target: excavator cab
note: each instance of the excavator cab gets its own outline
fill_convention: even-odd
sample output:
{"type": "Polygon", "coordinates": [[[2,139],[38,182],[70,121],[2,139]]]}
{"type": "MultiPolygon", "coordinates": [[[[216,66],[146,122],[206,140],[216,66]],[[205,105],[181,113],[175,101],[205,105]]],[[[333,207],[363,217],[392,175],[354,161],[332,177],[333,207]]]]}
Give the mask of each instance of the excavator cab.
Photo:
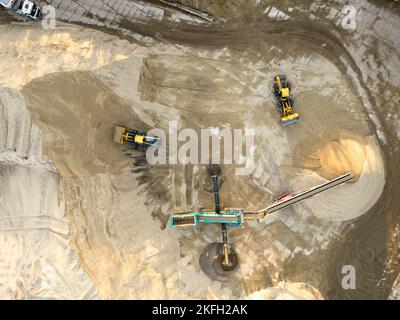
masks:
{"type": "Polygon", "coordinates": [[[293,102],[290,96],[290,84],[287,80],[286,75],[278,75],[274,77],[273,92],[277,101],[276,106],[277,110],[281,113],[281,123],[285,126],[299,121],[299,113],[293,113],[293,102]]]}
{"type": "Polygon", "coordinates": [[[281,98],[288,98],[290,94],[289,88],[282,88],[281,91],[281,98]]]}

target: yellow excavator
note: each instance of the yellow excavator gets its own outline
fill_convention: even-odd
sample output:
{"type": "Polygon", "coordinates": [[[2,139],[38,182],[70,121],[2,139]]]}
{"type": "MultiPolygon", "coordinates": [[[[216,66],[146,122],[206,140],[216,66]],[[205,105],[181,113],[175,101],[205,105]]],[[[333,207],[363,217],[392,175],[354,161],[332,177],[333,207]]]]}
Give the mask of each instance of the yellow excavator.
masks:
{"type": "Polygon", "coordinates": [[[114,131],[114,135],[113,139],[114,143],[132,146],[137,149],[138,148],[145,148],[156,144],[160,141],[159,137],[135,130],[129,130],[124,127],[115,126],[114,131]]]}
{"type": "Polygon", "coordinates": [[[299,113],[293,113],[293,108],[294,106],[293,101],[290,96],[290,84],[287,79],[286,75],[278,75],[274,77],[273,93],[276,99],[276,108],[281,114],[281,123],[285,126],[299,121],[299,113]]]}

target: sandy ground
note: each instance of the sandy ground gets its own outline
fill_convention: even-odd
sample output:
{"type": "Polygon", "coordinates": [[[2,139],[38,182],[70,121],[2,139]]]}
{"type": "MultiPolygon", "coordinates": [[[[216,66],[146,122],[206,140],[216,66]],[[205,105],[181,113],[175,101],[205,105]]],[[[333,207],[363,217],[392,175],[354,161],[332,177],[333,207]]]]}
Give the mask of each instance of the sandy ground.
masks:
{"type": "Polygon", "coordinates": [[[2,261],[2,269],[15,285],[1,286],[2,297],[35,298],[245,298],[321,298],[318,289],[326,292],[325,284],[318,274],[328,262],[323,252],[344,228],[340,221],[352,220],[365,214],[378,200],[385,184],[385,172],[380,148],[360,100],[340,68],[325,57],[296,43],[280,43],[264,40],[245,49],[221,46],[215,48],[152,42],[146,48],[96,31],[63,25],[55,31],[45,31],[33,26],[13,25],[4,27],[0,37],[1,77],[1,110],[0,139],[3,182],[0,195],[10,200],[0,210],[6,231],[1,233],[8,245],[2,248],[9,259],[2,261]],[[221,191],[222,205],[256,210],[268,205],[274,197],[286,191],[299,191],[348,170],[356,177],[356,181],[268,218],[260,224],[250,224],[247,229],[231,231],[231,239],[239,256],[240,266],[229,282],[211,280],[199,269],[198,258],[205,245],[219,240],[219,233],[214,227],[172,231],[165,227],[172,210],[212,207],[207,168],[199,165],[153,166],[143,165],[140,154],[134,154],[134,159],[128,158],[111,141],[112,127],[118,124],[145,130],[153,127],[166,128],[169,120],[178,120],[179,127],[199,130],[205,127],[255,128],[256,134],[255,168],[250,175],[238,178],[233,175],[235,166],[221,165],[223,180],[221,191]],[[277,72],[277,64],[280,72],[290,74],[301,122],[282,131],[270,91],[272,76],[277,72]],[[301,279],[309,256],[320,265],[306,272],[310,285],[282,284],[282,278],[294,268],[301,279]],[[20,209],[11,199],[12,183],[27,204],[20,209]],[[23,241],[32,241],[41,258],[37,259],[24,251],[23,241]],[[19,229],[26,226],[35,229],[28,235],[19,229]],[[22,186],[29,186],[42,196],[26,191],[22,186]],[[44,246],[49,240],[54,248],[51,253],[44,246]],[[17,247],[21,255],[6,254],[17,247]],[[43,199],[36,208],[33,199],[43,199]],[[52,189],[43,187],[52,183],[52,189]]]}
{"type": "Polygon", "coordinates": [[[309,286],[303,283],[289,283],[279,282],[276,286],[266,289],[255,292],[248,296],[249,299],[260,300],[322,300],[322,296],[320,294],[316,289],[309,286]]]}
{"type": "Polygon", "coordinates": [[[82,270],[77,252],[71,248],[68,222],[65,216],[65,205],[60,179],[58,175],[43,168],[1,165],[1,180],[0,193],[3,200],[0,207],[0,235],[2,243],[0,265],[1,270],[0,283],[0,294],[2,299],[50,299],[54,298],[65,299],[90,299],[96,297],[96,289],[93,283],[86,273],[82,270]]]}

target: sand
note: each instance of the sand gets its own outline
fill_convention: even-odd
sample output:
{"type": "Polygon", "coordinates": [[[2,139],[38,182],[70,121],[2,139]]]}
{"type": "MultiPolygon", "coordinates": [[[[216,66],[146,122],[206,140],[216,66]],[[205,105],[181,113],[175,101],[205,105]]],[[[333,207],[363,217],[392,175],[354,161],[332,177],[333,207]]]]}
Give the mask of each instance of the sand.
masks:
{"type": "MultiPolygon", "coordinates": [[[[378,145],[368,124],[363,105],[337,66],[316,52],[299,50],[294,42],[280,48],[263,41],[246,50],[238,48],[202,48],[155,43],[145,47],[95,31],[63,25],[53,32],[30,26],[0,26],[0,58],[1,112],[3,116],[0,128],[2,169],[7,177],[2,184],[1,195],[10,199],[10,203],[1,208],[1,217],[8,217],[23,211],[21,217],[28,215],[47,215],[55,218],[28,218],[21,225],[35,228],[44,225],[46,230],[36,230],[32,240],[18,228],[22,223],[14,223],[9,233],[3,233],[5,256],[16,246],[16,241],[33,241],[35,257],[19,245],[17,253],[2,263],[7,279],[12,279],[17,285],[3,288],[2,297],[35,298],[138,298],[142,299],[229,298],[320,298],[320,294],[306,285],[282,284],[284,266],[327,247],[340,230],[340,222],[361,217],[378,199],[385,185],[383,163],[378,145]],[[231,282],[212,281],[202,272],[198,264],[199,254],[207,244],[219,240],[219,233],[213,227],[172,231],[165,227],[173,210],[213,206],[207,183],[207,167],[200,165],[154,166],[139,165],[142,155],[135,154],[129,159],[111,140],[113,126],[119,124],[146,130],[152,127],[166,128],[169,120],[178,120],[179,126],[200,129],[206,127],[254,128],[256,132],[255,168],[249,176],[234,177],[235,165],[222,165],[221,199],[224,206],[238,206],[251,210],[262,208],[284,191],[299,191],[348,170],[357,176],[356,182],[336,189],[243,230],[231,231],[231,237],[239,256],[240,266],[231,282]],[[294,84],[294,95],[301,117],[300,123],[282,130],[273,103],[269,85],[280,60],[280,72],[289,72],[294,84]],[[9,191],[14,182],[27,205],[21,209],[13,201],[9,191]],[[47,230],[55,230],[62,238],[51,241],[47,230]],[[281,51],[292,48],[292,54],[281,58],[281,51]],[[31,197],[44,200],[36,208],[31,197]],[[55,249],[50,254],[46,245],[50,240],[55,249]],[[27,192],[21,185],[30,186],[35,193],[27,192]],[[8,268],[15,263],[21,268],[8,268]],[[36,263],[35,256],[44,257],[36,263]],[[51,285],[60,280],[62,285],[51,285]],[[36,181],[32,186],[27,179],[36,181]]],[[[299,262],[298,269],[305,269],[305,265],[299,262]]]]}
{"type": "Polygon", "coordinates": [[[96,297],[96,289],[93,283],[86,273],[82,270],[79,257],[76,251],[71,248],[68,221],[65,216],[65,206],[64,195],[58,174],[39,167],[24,167],[20,165],[1,165],[0,170],[1,179],[0,192],[2,200],[0,207],[0,237],[3,245],[0,250],[1,254],[0,265],[1,272],[0,283],[0,295],[2,299],[91,299],[96,297]]]}
{"type": "Polygon", "coordinates": [[[291,283],[280,282],[276,286],[266,289],[261,290],[253,293],[247,298],[257,300],[322,300],[322,297],[319,292],[315,289],[306,284],[302,283],[291,283]]]}
{"type": "MultiPolygon", "coordinates": [[[[329,142],[322,150],[320,159],[324,166],[326,166],[330,169],[323,168],[316,171],[328,172],[333,175],[332,171],[337,175],[347,170],[354,176],[354,181],[313,198],[303,204],[314,215],[322,219],[326,219],[330,221],[340,221],[351,220],[359,217],[368,211],[377,201],[381,195],[385,184],[384,166],[377,143],[374,137],[370,137],[364,146],[354,140],[344,139],[344,143],[333,143],[329,142]],[[353,156],[346,167],[342,167],[344,162],[339,159],[351,151],[353,156]],[[327,152],[331,153],[329,163],[323,162],[324,156],[327,152]],[[338,159],[333,161],[335,155],[338,159]]],[[[291,186],[292,192],[306,189],[311,186],[320,184],[326,181],[319,176],[314,172],[305,170],[301,178],[294,181],[291,186]]]]}
{"type": "Polygon", "coordinates": [[[385,183],[385,173],[383,161],[377,142],[374,136],[364,138],[345,131],[335,130],[329,130],[318,136],[307,139],[297,146],[294,159],[297,166],[305,169],[300,177],[296,178],[290,186],[290,191],[294,193],[322,183],[328,179],[332,179],[348,171],[354,177],[350,183],[315,197],[303,204],[317,217],[334,221],[342,221],[355,219],[368,211],[377,201],[382,193],[385,183]]]}

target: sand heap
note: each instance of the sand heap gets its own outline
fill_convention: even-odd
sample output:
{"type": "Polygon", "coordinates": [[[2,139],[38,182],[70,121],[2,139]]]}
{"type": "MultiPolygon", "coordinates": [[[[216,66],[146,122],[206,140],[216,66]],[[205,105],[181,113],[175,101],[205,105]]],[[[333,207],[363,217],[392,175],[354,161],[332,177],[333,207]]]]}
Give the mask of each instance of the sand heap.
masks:
{"type": "Polygon", "coordinates": [[[330,129],[317,136],[312,136],[296,147],[294,155],[294,162],[296,166],[312,170],[327,179],[331,179],[348,171],[357,179],[362,172],[367,158],[367,151],[366,146],[368,139],[359,136],[343,129],[330,129]]]}
{"type": "Polygon", "coordinates": [[[292,191],[300,191],[334,178],[348,171],[355,177],[351,182],[307,200],[301,206],[306,208],[317,217],[333,221],[340,221],[354,219],[366,213],[378,199],[382,192],[385,182],[385,174],[383,160],[375,137],[373,136],[363,138],[350,132],[340,129],[331,129],[318,136],[308,138],[297,146],[294,155],[294,162],[296,166],[305,169],[300,176],[294,179],[291,186],[292,191]]]}
{"type": "Polygon", "coordinates": [[[336,173],[343,173],[347,170],[351,172],[354,175],[360,175],[362,171],[365,162],[366,156],[365,146],[361,144],[355,140],[345,138],[340,140],[330,141],[325,145],[321,151],[321,155],[320,159],[322,164],[324,168],[328,168],[336,173]]]}

